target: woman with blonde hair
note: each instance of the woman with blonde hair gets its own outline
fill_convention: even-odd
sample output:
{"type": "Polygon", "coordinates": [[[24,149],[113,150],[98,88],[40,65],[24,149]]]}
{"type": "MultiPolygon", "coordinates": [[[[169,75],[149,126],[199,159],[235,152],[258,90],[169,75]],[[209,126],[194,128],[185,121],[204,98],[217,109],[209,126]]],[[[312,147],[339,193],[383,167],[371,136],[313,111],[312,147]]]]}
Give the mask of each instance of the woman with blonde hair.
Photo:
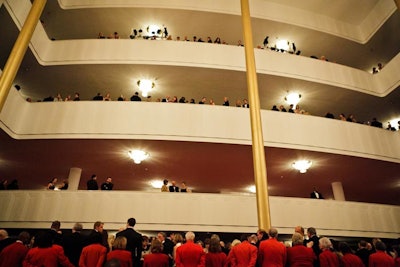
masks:
{"type": "Polygon", "coordinates": [[[126,237],[122,236],[117,236],[119,237],[116,237],[113,243],[113,250],[107,254],[107,261],[111,260],[112,259],[117,259],[120,261],[121,267],[132,267],[133,265],[131,252],[126,250],[127,241],[126,237]]]}

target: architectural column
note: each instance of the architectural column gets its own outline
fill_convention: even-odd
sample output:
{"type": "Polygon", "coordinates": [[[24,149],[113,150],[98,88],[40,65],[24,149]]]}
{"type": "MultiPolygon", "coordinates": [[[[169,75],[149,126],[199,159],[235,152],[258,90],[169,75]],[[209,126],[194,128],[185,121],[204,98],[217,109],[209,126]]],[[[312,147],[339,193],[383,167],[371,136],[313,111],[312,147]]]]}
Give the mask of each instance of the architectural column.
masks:
{"type": "Polygon", "coordinates": [[[246,61],[246,71],[247,79],[248,95],[250,106],[250,116],[252,140],[253,162],[254,175],[256,190],[256,196],[258,220],[258,224],[259,228],[267,230],[272,227],[271,226],[269,199],[267,184],[266,164],[261,120],[260,109],[260,104],[257,79],[255,63],[253,39],[252,34],[251,20],[248,0],[241,0],[242,23],[243,29],[244,45],[246,61]]]}
{"type": "Polygon", "coordinates": [[[45,6],[47,0],[34,0],[32,6],[28,15],[20,32],[12,50],[6,63],[0,78],[0,113],[2,109],[11,87],[19,68],[29,44],[30,41],[37,24],[38,24],[41,14],[45,6]]]}
{"type": "Polygon", "coordinates": [[[69,181],[69,185],[68,190],[78,190],[79,185],[82,171],[82,170],[83,169],[74,167],[70,169],[68,180],[69,181]]]}
{"type": "Polygon", "coordinates": [[[343,187],[341,182],[334,182],[331,184],[334,197],[335,200],[342,201],[346,201],[345,198],[343,187]]]}
{"type": "Polygon", "coordinates": [[[400,0],[394,0],[398,10],[399,13],[400,11],[400,0]]]}

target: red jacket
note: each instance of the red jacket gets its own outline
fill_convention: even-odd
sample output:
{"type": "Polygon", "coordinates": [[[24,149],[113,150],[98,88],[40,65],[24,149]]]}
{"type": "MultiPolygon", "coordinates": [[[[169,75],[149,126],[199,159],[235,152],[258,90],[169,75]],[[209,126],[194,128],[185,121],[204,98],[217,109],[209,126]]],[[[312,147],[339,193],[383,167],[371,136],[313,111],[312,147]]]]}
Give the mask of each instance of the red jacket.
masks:
{"type": "Polygon", "coordinates": [[[256,263],[257,259],[257,247],[251,244],[247,241],[243,241],[243,242],[233,247],[230,252],[228,256],[228,260],[231,267],[254,267],[256,263]]]}
{"type": "Polygon", "coordinates": [[[285,266],[286,262],[286,249],[285,245],[281,243],[277,240],[274,238],[269,238],[269,239],[262,241],[259,246],[258,256],[258,260],[259,264],[263,267],[281,267],[285,266]]]}
{"type": "Polygon", "coordinates": [[[29,249],[20,241],[17,241],[12,244],[4,248],[0,254],[0,267],[11,267],[9,266],[18,267],[22,267],[23,261],[29,249]]]}
{"type": "Polygon", "coordinates": [[[107,249],[103,246],[100,244],[92,244],[83,248],[80,258],[79,263],[79,267],[102,267],[106,257],[107,249]]]}
{"type": "Polygon", "coordinates": [[[46,248],[40,248],[36,247],[29,250],[23,262],[23,267],[35,267],[39,266],[44,267],[54,267],[60,265],[64,267],[75,267],[68,259],[64,254],[63,248],[58,245],[53,245],[52,247],[46,248]]]}
{"type": "Polygon", "coordinates": [[[300,267],[298,266],[307,267],[313,267],[313,264],[316,259],[316,256],[312,248],[309,248],[302,245],[296,245],[287,249],[287,261],[290,267],[300,267]]]}
{"type": "Polygon", "coordinates": [[[320,263],[320,267],[339,267],[339,259],[337,255],[333,252],[328,249],[322,251],[319,256],[320,263]]]}
{"type": "Polygon", "coordinates": [[[194,242],[189,240],[184,244],[178,247],[176,251],[176,267],[205,267],[205,254],[202,247],[198,244],[194,244],[194,242]]]}
{"type": "Polygon", "coordinates": [[[345,253],[341,259],[343,266],[344,267],[365,267],[364,264],[361,259],[357,256],[351,253],[345,253]]]}
{"type": "Polygon", "coordinates": [[[227,257],[225,253],[221,252],[216,253],[210,252],[205,255],[205,266],[208,267],[223,267],[225,266],[227,257]]]}
{"type": "Polygon", "coordinates": [[[378,252],[374,253],[369,256],[369,267],[393,267],[395,266],[395,262],[393,258],[384,252],[382,251],[376,251],[378,252]]]}
{"type": "Polygon", "coordinates": [[[144,256],[144,258],[143,267],[168,267],[169,265],[169,258],[166,254],[160,253],[152,253],[144,256]]]}
{"type": "Polygon", "coordinates": [[[107,261],[108,261],[112,259],[117,259],[120,261],[121,267],[132,267],[133,265],[132,260],[132,256],[130,251],[124,250],[113,250],[107,254],[107,261]]]}

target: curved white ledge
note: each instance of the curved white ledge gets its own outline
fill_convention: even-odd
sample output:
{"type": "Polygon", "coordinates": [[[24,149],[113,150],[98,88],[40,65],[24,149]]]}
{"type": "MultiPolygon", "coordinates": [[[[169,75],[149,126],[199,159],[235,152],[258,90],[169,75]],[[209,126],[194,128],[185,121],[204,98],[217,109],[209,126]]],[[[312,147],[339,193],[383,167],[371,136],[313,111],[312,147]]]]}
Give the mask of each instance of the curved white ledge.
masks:
{"type": "MultiPolygon", "coordinates": [[[[42,25],[38,24],[31,41],[31,50],[40,64],[45,65],[88,64],[149,64],[198,67],[245,71],[244,51],[242,47],[188,42],[164,41],[129,40],[119,40],[107,39],[50,41],[45,32],[42,25]],[[168,53],[164,51],[179,51],[179,53],[168,53]]],[[[373,75],[364,71],[333,63],[320,61],[305,57],[255,49],[257,73],[289,77],[318,83],[331,85],[381,97],[385,96],[400,86],[400,54],[391,60],[379,74],[373,75]]],[[[19,13],[10,13],[19,28],[29,10],[29,4],[22,0],[17,2],[24,5],[25,9],[15,9],[19,13]]]]}
{"type": "MultiPolygon", "coordinates": [[[[219,106],[180,104],[171,104],[151,102],[122,102],[118,101],[104,102],[92,101],[28,103],[19,94],[17,90],[11,90],[0,116],[1,127],[11,136],[17,139],[66,138],[136,139],[157,140],[171,140],[239,144],[251,145],[251,135],[248,109],[219,106]],[[242,127],[236,127],[232,131],[232,125],[236,125],[240,120],[242,127]],[[143,117],[137,117],[129,114],[147,114],[143,117]],[[107,124],[99,123],[97,118],[101,118],[107,124]]],[[[264,146],[300,149],[363,157],[400,163],[400,135],[392,132],[364,125],[312,116],[302,115],[262,110],[264,146]]]]}
{"type": "MultiPolygon", "coordinates": [[[[237,233],[254,232],[258,229],[257,222],[256,203],[254,195],[219,194],[203,194],[199,193],[183,194],[117,191],[24,191],[0,191],[0,228],[46,228],[56,219],[62,222],[63,229],[70,229],[76,221],[84,224],[84,229],[90,229],[94,221],[100,220],[105,223],[105,229],[116,230],[125,226],[127,218],[135,217],[137,221],[136,229],[140,231],[157,231],[161,230],[172,231],[236,232],[237,233]],[[171,213],[167,207],[179,207],[179,212],[171,213]],[[102,204],[102,212],[97,208],[100,200],[102,204]],[[130,209],[120,203],[130,203],[130,209]]],[[[366,237],[397,238],[400,233],[400,207],[396,206],[349,202],[282,197],[270,197],[271,224],[278,229],[280,234],[292,234],[295,226],[300,225],[304,227],[315,227],[320,235],[366,237]],[[324,217],[320,214],[330,214],[324,217]]]]}
{"type": "MultiPolygon", "coordinates": [[[[297,8],[272,2],[260,0],[251,1],[250,10],[251,17],[292,24],[334,35],[360,43],[365,44],[391,15],[395,12],[396,8],[394,1],[390,0],[383,0],[379,1],[368,15],[358,24],[352,24],[329,17],[322,14],[318,14],[297,8]]],[[[173,0],[168,2],[157,0],[141,0],[132,2],[128,0],[58,0],[61,7],[65,9],[94,8],[123,7],[137,7],[194,10],[199,11],[241,15],[240,6],[239,1],[235,2],[228,0],[217,1],[207,0],[203,1],[187,0],[173,0]]]]}

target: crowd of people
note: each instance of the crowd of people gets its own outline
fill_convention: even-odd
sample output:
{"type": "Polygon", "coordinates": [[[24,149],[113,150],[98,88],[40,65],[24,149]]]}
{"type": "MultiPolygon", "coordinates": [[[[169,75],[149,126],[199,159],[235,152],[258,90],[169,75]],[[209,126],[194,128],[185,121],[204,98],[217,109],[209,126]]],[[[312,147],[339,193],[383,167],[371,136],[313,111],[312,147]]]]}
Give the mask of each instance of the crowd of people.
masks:
{"type": "Polygon", "coordinates": [[[267,230],[259,229],[255,234],[242,234],[240,239],[228,240],[221,240],[217,234],[210,234],[203,240],[197,238],[194,232],[189,231],[184,234],[177,232],[168,235],[164,232],[159,232],[154,236],[149,237],[141,234],[135,230],[136,219],[129,218],[125,227],[120,229],[116,234],[110,234],[104,228],[104,223],[99,221],[95,222],[92,230],[84,231],[81,223],[75,223],[71,232],[62,231],[60,221],[54,221],[51,225],[50,229],[37,231],[32,239],[28,231],[23,231],[16,237],[9,237],[6,230],[0,229],[0,267],[38,266],[53,267],[61,266],[70,267],[118,267],[266,267],[400,267],[400,260],[399,239],[394,241],[388,246],[378,238],[372,239],[371,244],[365,240],[360,240],[357,247],[353,249],[347,242],[337,242],[326,237],[318,237],[316,229],[310,226],[305,233],[304,227],[296,226],[290,242],[283,242],[278,239],[278,230],[274,228],[267,230]]]}

